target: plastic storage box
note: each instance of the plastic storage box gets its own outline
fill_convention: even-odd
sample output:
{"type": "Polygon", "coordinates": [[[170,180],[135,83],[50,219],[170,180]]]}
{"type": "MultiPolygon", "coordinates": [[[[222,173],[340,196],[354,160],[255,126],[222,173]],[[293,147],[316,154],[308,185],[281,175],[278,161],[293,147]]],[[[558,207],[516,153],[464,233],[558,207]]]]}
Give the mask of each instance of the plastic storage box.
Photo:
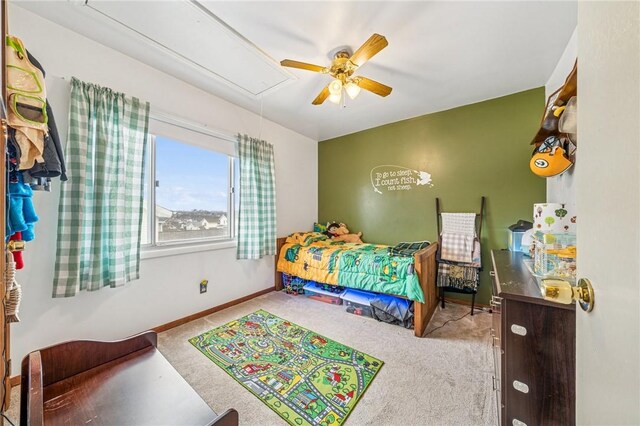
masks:
{"type": "Polygon", "coordinates": [[[534,260],[533,269],[535,275],[546,278],[561,278],[574,280],[576,276],[576,260],[577,256],[576,247],[576,238],[575,234],[556,234],[536,232],[534,235],[534,260]]]}
{"type": "Polygon", "coordinates": [[[284,273],[282,273],[282,280],[285,293],[295,295],[304,294],[304,287],[309,281],[301,278],[284,273]]]}
{"type": "Polygon", "coordinates": [[[344,293],[344,291],[337,293],[328,291],[323,289],[321,285],[312,282],[305,285],[304,288],[305,295],[310,298],[316,300],[326,303],[338,305],[342,305],[342,300],[341,298],[344,293]]]}
{"type": "Polygon", "coordinates": [[[376,297],[376,294],[358,290],[348,289],[347,288],[341,297],[346,307],[347,312],[357,315],[373,317],[370,304],[370,301],[376,297]]]}

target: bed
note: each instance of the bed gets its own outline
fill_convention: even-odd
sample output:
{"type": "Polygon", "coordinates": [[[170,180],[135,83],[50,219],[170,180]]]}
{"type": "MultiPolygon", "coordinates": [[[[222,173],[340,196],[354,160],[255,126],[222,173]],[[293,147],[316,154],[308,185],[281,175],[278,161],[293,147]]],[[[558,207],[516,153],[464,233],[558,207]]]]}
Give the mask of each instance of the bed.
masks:
{"type": "Polygon", "coordinates": [[[389,246],[373,244],[353,244],[334,241],[319,233],[295,233],[290,236],[277,239],[277,247],[275,281],[275,290],[283,289],[282,272],[326,284],[335,285],[393,295],[414,301],[414,331],[416,336],[422,337],[438,303],[436,292],[436,260],[437,242],[409,256],[389,256],[389,246]]]}

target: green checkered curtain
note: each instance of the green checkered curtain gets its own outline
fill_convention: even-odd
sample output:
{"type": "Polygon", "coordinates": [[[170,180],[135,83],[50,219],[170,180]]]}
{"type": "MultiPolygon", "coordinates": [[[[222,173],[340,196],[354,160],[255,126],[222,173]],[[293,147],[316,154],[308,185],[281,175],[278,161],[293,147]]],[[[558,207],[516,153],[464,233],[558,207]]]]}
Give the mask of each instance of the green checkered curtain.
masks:
{"type": "Polygon", "coordinates": [[[53,292],[53,297],[71,297],[81,290],[95,291],[105,286],[116,287],[139,278],[140,238],[143,207],[144,163],[148,132],[149,104],[102,87],[72,78],[68,137],[66,155],[69,181],[62,184],[59,208],[57,251],[53,292]]]}
{"type": "Polygon", "coordinates": [[[238,135],[238,149],[240,165],[240,203],[239,207],[237,257],[239,259],[258,259],[266,255],[276,255],[276,200],[274,155],[273,146],[265,141],[250,138],[246,135],[238,135]]]}

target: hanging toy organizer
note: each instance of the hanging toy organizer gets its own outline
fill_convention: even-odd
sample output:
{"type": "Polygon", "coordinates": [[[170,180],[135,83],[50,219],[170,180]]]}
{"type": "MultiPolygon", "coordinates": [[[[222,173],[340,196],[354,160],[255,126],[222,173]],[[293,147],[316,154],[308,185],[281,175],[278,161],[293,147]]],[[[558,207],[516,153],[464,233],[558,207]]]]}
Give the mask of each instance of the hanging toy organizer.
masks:
{"type": "Polygon", "coordinates": [[[474,234],[471,258],[471,262],[461,262],[444,259],[442,258],[443,250],[446,251],[447,247],[447,241],[443,241],[443,212],[441,206],[440,199],[436,197],[437,228],[438,232],[439,244],[437,256],[438,270],[437,282],[441,307],[445,309],[445,292],[452,292],[462,294],[471,294],[471,315],[474,315],[475,303],[475,297],[478,291],[480,274],[482,268],[480,259],[481,249],[480,242],[485,206],[485,197],[482,195],[479,213],[475,213],[475,219],[473,223],[474,234]],[[462,286],[440,285],[444,280],[443,277],[450,273],[450,269],[455,270],[456,277],[461,281],[470,280],[476,283],[472,286],[462,286]]]}
{"type": "MultiPolygon", "coordinates": [[[[11,362],[9,357],[10,351],[10,333],[6,313],[7,298],[11,292],[7,292],[7,282],[6,275],[10,273],[7,268],[7,257],[9,247],[5,247],[3,254],[0,258],[0,276],[3,281],[0,285],[0,354],[2,354],[0,358],[0,412],[4,413],[9,407],[10,402],[11,386],[9,378],[11,362]]],[[[0,150],[5,153],[7,152],[8,127],[5,101],[7,97],[6,49],[5,40],[8,33],[7,0],[2,0],[0,10],[2,14],[0,21],[2,41],[1,45],[2,87],[0,93],[2,99],[0,99],[1,108],[0,112],[2,136],[0,140],[0,150]]],[[[6,190],[8,182],[6,155],[4,161],[0,163],[0,187],[4,193],[0,200],[0,215],[2,219],[2,238],[6,243],[6,213],[7,195],[6,190]]]]}
{"type": "Polygon", "coordinates": [[[0,276],[3,281],[0,285],[0,390],[0,414],[9,408],[11,387],[9,377],[11,372],[10,347],[10,323],[19,321],[19,312],[22,290],[16,279],[16,271],[24,267],[22,252],[25,248],[25,243],[35,238],[35,225],[38,220],[33,201],[33,191],[50,191],[51,178],[57,177],[66,181],[64,158],[51,107],[46,97],[45,72],[41,65],[29,52],[20,38],[9,34],[8,0],[1,0],[0,7],[1,58],[2,84],[0,95],[0,114],[2,134],[0,149],[6,155],[0,166],[0,187],[4,191],[0,201],[0,213],[2,220],[2,238],[5,245],[0,261],[0,276]]]}

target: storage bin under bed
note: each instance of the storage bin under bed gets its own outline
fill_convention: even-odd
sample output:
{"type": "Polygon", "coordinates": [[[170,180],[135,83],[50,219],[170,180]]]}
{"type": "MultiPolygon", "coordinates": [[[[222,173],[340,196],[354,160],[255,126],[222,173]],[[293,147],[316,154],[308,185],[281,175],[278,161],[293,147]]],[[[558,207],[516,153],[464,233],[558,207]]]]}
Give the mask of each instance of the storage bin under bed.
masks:
{"type": "Polygon", "coordinates": [[[321,285],[312,282],[304,285],[304,295],[312,299],[326,303],[337,305],[342,305],[342,300],[341,298],[345,291],[335,292],[331,292],[323,289],[321,285]]]}
{"type": "Polygon", "coordinates": [[[283,286],[285,293],[295,295],[304,294],[304,287],[309,281],[295,276],[284,273],[282,273],[282,278],[283,286]]]}
{"type": "Polygon", "coordinates": [[[346,307],[346,311],[353,314],[363,316],[372,317],[373,319],[372,309],[369,302],[376,297],[376,294],[352,289],[346,289],[341,297],[343,302],[346,307]]]}

